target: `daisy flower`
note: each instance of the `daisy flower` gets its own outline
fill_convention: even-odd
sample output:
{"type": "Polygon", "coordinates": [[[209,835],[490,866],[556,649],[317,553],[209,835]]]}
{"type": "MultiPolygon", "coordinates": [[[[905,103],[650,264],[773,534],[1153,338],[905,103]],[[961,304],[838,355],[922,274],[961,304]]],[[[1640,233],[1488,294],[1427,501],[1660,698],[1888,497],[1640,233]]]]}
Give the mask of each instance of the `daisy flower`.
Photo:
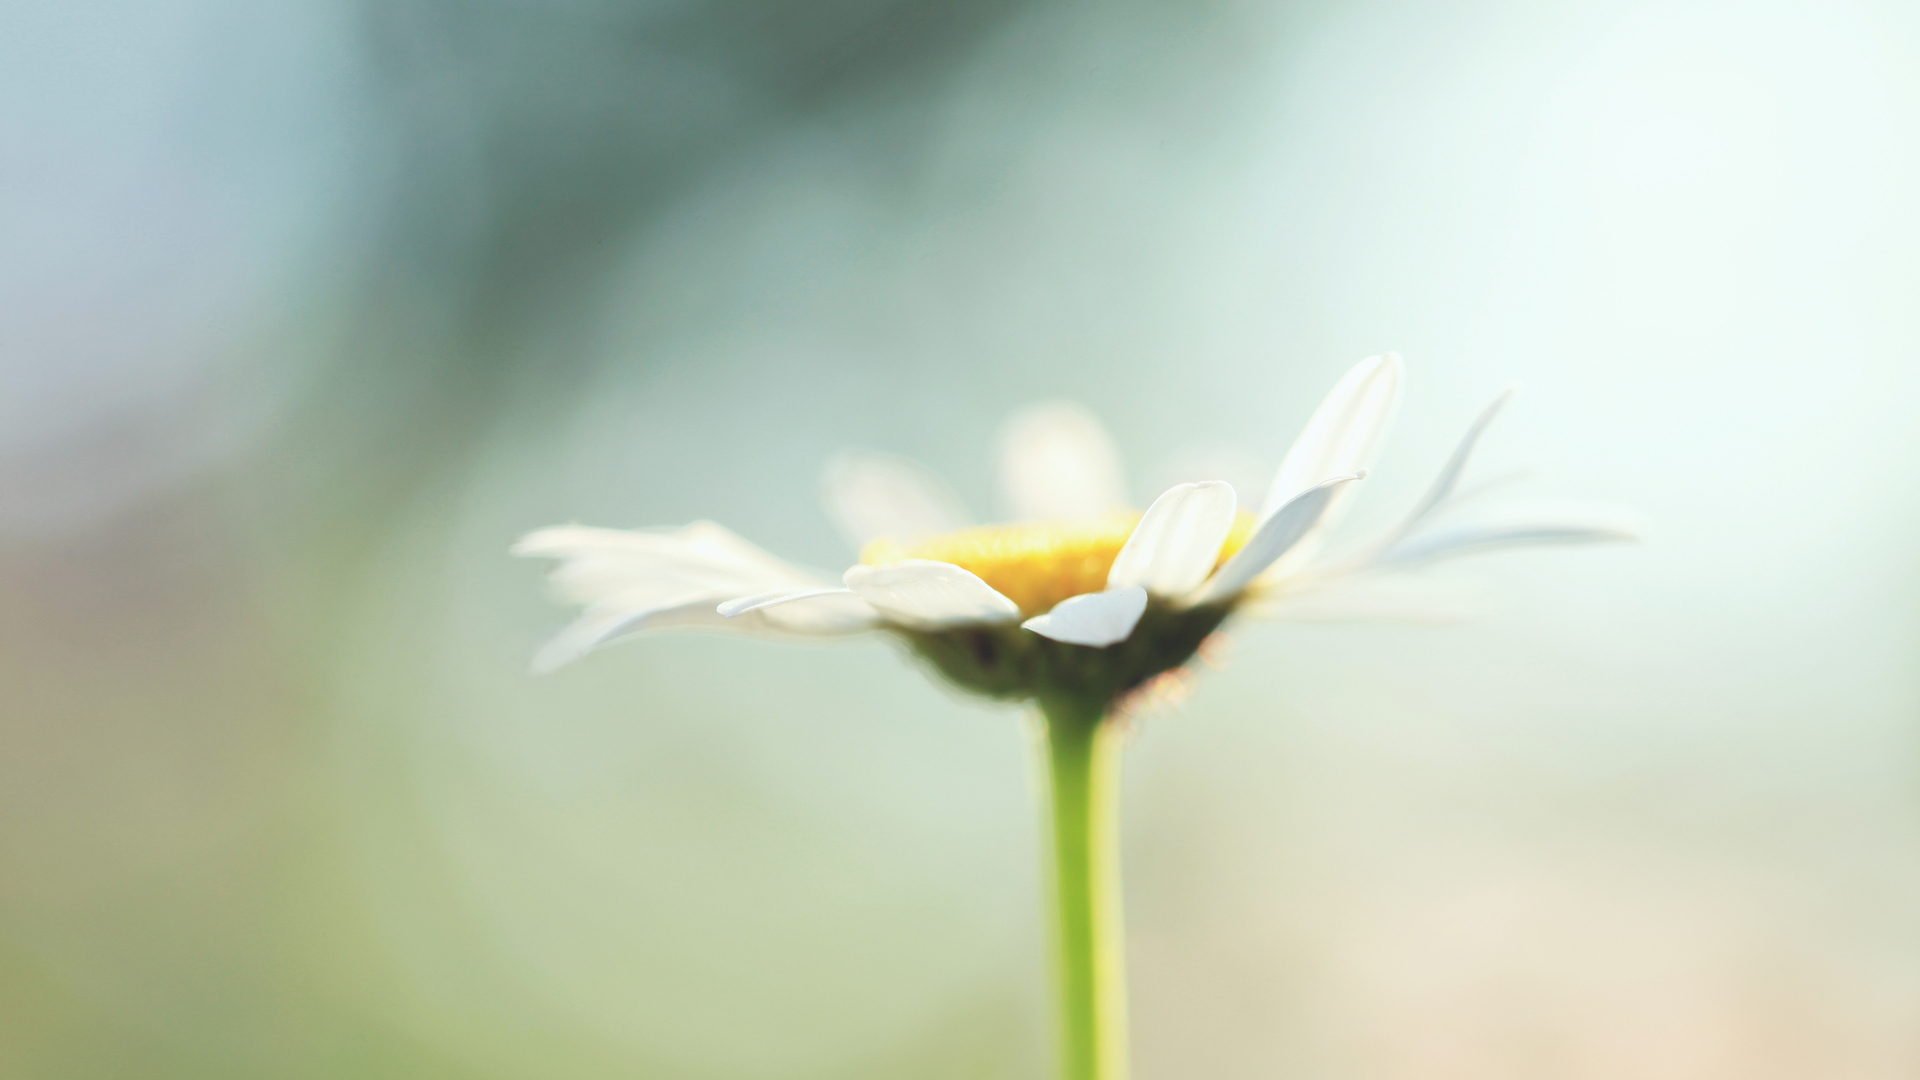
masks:
{"type": "Polygon", "coordinates": [[[1631,532],[1616,525],[1554,520],[1516,524],[1440,525],[1461,498],[1457,487],[1474,445],[1509,396],[1503,393],[1474,421],[1429,488],[1398,525],[1342,557],[1324,555],[1324,539],[1361,481],[1394,413],[1404,372],[1399,357],[1388,354],[1363,360],[1334,387],[1285,456],[1258,509],[1241,508],[1231,484],[1213,481],[1174,485],[1141,513],[1128,507],[1117,455],[1099,423],[1077,406],[1049,406],[1018,414],[1001,435],[1000,480],[1015,522],[978,526],[939,478],[903,459],[871,453],[845,454],[827,471],[827,507],[861,553],[838,581],[795,567],[710,521],[661,530],[625,531],[567,525],[535,530],[513,548],[516,554],[556,559],[551,581],[562,599],[582,605],[581,615],[536,655],[536,670],[552,670],[603,644],[646,630],[701,628],[786,637],[834,637],[881,631],[897,636],[958,687],[994,698],[1034,702],[1044,718],[1051,816],[1052,904],[1061,1076],[1067,1080],[1122,1080],[1126,1065],[1122,946],[1116,836],[1120,739],[1110,718],[1126,695],[1187,664],[1221,623],[1235,615],[1284,614],[1289,605],[1383,573],[1490,548],[1627,539],[1631,532]]]}
{"type": "Polygon", "coordinates": [[[1289,602],[1393,570],[1498,547],[1626,539],[1621,526],[1570,521],[1430,527],[1455,502],[1459,480],[1476,441],[1510,395],[1503,394],[1474,422],[1425,495],[1399,525],[1346,558],[1322,558],[1322,541],[1361,479],[1394,413],[1404,368],[1395,354],[1362,361],[1335,386],[1285,456],[1257,513],[1238,506],[1234,487],[1219,481],[1180,484],[1164,492],[1143,514],[1128,508],[1117,454],[1099,423],[1077,406],[1041,407],[1017,415],[1002,434],[999,461],[1004,497],[1018,521],[976,526],[944,482],[910,461],[873,453],[845,453],[831,465],[825,480],[826,504],[861,556],[836,582],[783,561],[711,521],[667,529],[628,531],[567,525],[536,530],[514,546],[515,554],[557,559],[551,582],[562,599],[583,605],[581,616],[537,654],[536,670],[553,670],[598,646],[645,630],[703,628],[771,636],[840,637],[881,629],[900,636],[958,686],[1001,699],[1094,698],[1105,702],[1186,661],[1229,615],[1284,616],[1289,602]]]}

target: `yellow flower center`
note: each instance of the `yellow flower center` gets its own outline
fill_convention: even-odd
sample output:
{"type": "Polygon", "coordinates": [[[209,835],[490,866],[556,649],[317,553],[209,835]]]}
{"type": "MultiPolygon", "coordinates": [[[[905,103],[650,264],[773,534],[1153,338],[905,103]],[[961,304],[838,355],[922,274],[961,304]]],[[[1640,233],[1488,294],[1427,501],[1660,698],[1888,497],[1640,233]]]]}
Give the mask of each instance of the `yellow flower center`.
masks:
{"type": "MultiPolygon", "coordinates": [[[[885,536],[870,542],[860,554],[863,564],[878,565],[909,559],[923,559],[952,563],[970,571],[1017,604],[1025,617],[1045,613],[1067,597],[1104,590],[1109,569],[1140,519],[1139,514],[1124,514],[1090,521],[983,526],[903,544],[885,536]]],[[[1232,556],[1246,543],[1256,523],[1252,514],[1240,512],[1223,546],[1215,566],[1232,556]]]]}

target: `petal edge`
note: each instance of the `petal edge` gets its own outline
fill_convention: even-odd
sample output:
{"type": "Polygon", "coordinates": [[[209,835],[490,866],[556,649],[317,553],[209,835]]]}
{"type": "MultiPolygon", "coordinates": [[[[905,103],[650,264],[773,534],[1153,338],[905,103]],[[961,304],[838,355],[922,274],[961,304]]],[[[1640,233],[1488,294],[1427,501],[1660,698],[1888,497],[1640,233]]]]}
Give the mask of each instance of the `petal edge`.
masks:
{"type": "Polygon", "coordinates": [[[1127,640],[1145,611],[1148,599],[1147,590],[1139,585],[1125,588],[1071,597],[1059,603],[1048,613],[1026,620],[1022,625],[1024,629],[1056,641],[1091,647],[1105,647],[1127,640]]]}

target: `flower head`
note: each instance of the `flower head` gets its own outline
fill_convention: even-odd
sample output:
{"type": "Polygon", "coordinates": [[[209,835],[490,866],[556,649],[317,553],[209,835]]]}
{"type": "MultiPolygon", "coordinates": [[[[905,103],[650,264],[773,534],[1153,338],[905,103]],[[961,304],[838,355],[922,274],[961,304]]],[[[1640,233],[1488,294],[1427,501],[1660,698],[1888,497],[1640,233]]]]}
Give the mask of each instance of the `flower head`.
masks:
{"type": "Polygon", "coordinates": [[[516,544],[515,553],[559,559],[552,581],[563,598],[583,605],[582,615],[539,653],[535,668],[552,669],[614,639],[647,629],[704,627],[770,635],[835,636],[880,629],[900,636],[955,684],[1006,700],[1071,698],[1107,702],[1192,658],[1202,641],[1234,613],[1270,610],[1296,594],[1365,575],[1490,547],[1630,538],[1622,527],[1557,521],[1501,526],[1429,527],[1451,505],[1473,445],[1509,395],[1503,394],[1475,421],[1431,487],[1401,523],[1355,556],[1336,561],[1319,558],[1321,543],[1385,434],[1399,395],[1402,362],[1388,353],[1361,362],[1336,385],[1286,455],[1257,513],[1239,507],[1233,487],[1218,481],[1180,484],[1166,491],[1143,513],[1127,509],[1117,456],[1096,420],[1073,405],[1033,409],[1015,418],[1001,438],[1001,482],[1018,522],[984,526],[972,524],[960,503],[938,479],[910,462],[878,454],[846,454],[831,466],[826,483],[828,507],[861,552],[838,584],[798,569],[709,521],[666,530],[620,531],[571,525],[537,530],[516,544]]]}

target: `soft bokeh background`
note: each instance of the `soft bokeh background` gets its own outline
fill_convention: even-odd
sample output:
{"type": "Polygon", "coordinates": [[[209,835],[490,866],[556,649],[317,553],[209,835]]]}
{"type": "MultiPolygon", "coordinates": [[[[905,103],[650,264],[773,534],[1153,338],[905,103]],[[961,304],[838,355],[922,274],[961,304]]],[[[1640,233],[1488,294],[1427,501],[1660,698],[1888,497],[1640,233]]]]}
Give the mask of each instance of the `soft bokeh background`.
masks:
{"type": "Polygon", "coordinates": [[[663,524],[710,516],[798,560],[832,568],[848,557],[815,501],[818,465],[850,443],[917,456],[990,509],[988,448],[1001,415],[1031,399],[1078,398],[1111,422],[1144,501],[1169,478],[1271,466],[1324,389],[1355,359],[1393,347],[1412,372],[1400,424],[1356,525],[1410,501],[1474,411],[1509,381],[1526,391],[1484,446],[1481,476],[1530,467],[1529,497],[1633,506],[1651,526],[1646,546],[1468,560],[1441,577],[1482,587],[1491,615],[1469,626],[1253,626],[1189,704],[1149,719],[1128,765],[1126,850],[1140,1078],[1890,1080],[1920,1074],[1920,499],[1911,468],[1920,447],[1920,12],[1907,2],[1091,2],[1087,0],[104,0],[0,7],[0,980],[0,1075],[27,1078],[1041,1078],[1047,1062],[1034,813],[1023,717],[941,694],[883,643],[812,649],[706,637],[651,637],[533,680],[527,656],[565,618],[506,544],[542,523],[663,524]]]}

